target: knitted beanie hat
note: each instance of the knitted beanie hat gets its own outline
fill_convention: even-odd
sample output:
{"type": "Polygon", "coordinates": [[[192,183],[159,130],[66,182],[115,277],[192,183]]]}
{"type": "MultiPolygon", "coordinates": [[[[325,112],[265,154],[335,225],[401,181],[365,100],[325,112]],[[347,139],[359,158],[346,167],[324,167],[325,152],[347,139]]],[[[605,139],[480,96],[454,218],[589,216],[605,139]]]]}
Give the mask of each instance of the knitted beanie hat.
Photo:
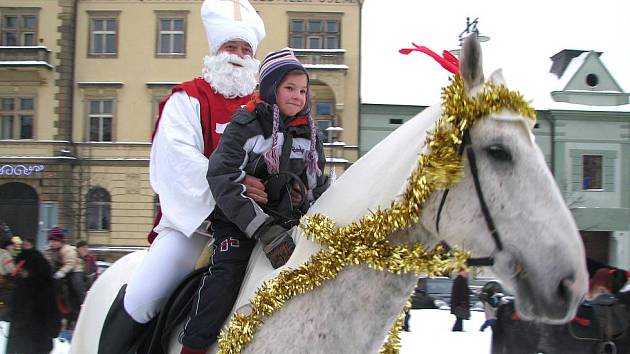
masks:
{"type": "Polygon", "coordinates": [[[63,230],[59,227],[54,227],[48,231],[48,240],[60,241],[64,241],[65,234],[63,230]]]}
{"type": "MultiPolygon", "coordinates": [[[[309,81],[309,77],[307,71],[295,56],[290,48],[285,48],[280,50],[268,53],[261,64],[259,83],[260,98],[268,104],[272,106],[273,112],[272,148],[264,154],[269,174],[275,174],[279,172],[279,149],[277,145],[277,135],[279,124],[279,109],[276,103],[276,94],[277,88],[280,83],[288,73],[294,70],[303,71],[309,81]]],[[[305,106],[296,116],[308,116],[308,121],[310,129],[310,149],[306,156],[308,173],[315,175],[321,175],[321,172],[317,164],[318,158],[316,150],[316,142],[317,130],[313,119],[310,115],[310,88],[307,88],[306,102],[305,106]]]]}
{"type": "MultiPolygon", "coordinates": [[[[295,56],[293,52],[290,48],[285,48],[278,51],[268,53],[262,62],[260,68],[259,88],[261,99],[270,105],[276,104],[276,93],[277,87],[284,78],[288,72],[295,70],[303,71],[309,81],[308,73],[304,67],[295,56]]],[[[310,111],[310,88],[307,92],[306,106],[296,115],[301,116],[306,116],[310,111]]]]}

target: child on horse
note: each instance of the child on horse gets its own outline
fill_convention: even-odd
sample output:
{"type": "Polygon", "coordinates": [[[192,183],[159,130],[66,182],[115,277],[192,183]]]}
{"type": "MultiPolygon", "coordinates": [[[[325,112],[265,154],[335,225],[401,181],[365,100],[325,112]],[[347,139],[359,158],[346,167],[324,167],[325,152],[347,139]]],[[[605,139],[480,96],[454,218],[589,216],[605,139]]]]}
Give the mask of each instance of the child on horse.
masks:
{"type": "Polygon", "coordinates": [[[227,127],[217,148],[209,160],[207,179],[217,204],[210,218],[214,240],[214,251],[208,272],[204,275],[194,299],[190,317],[184,329],[182,354],[205,353],[207,349],[216,339],[237,298],[251,254],[257,241],[262,242],[263,250],[275,269],[287,263],[295,247],[289,231],[307,211],[310,205],[328,187],[327,179],[321,172],[324,168],[323,145],[310,112],[309,95],[309,77],[305,69],[289,48],[268,54],[261,64],[260,73],[260,97],[256,97],[232,116],[233,122],[227,127]],[[247,174],[264,180],[269,201],[264,206],[244,195],[242,180],[247,174]]]}

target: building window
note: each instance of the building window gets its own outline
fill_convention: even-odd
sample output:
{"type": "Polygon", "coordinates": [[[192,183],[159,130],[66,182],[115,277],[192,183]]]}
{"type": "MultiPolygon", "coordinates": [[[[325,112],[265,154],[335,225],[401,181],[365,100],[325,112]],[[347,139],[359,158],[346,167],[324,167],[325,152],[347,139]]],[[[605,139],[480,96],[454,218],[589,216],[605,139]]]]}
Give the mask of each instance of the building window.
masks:
{"type": "Polygon", "coordinates": [[[110,231],[111,225],[111,198],[109,193],[104,188],[94,187],[89,190],[86,200],[87,201],[86,222],[88,231],[110,231]]]}
{"type": "Polygon", "coordinates": [[[33,139],[34,104],[34,98],[30,97],[0,97],[0,139],[33,139]]]}
{"type": "Polygon", "coordinates": [[[332,103],[324,102],[319,102],[317,103],[316,104],[316,115],[319,116],[331,116],[333,112],[332,111],[332,103]]]}
{"type": "Polygon", "coordinates": [[[600,155],[583,155],[582,158],[583,165],[582,188],[584,190],[602,190],[602,163],[603,157],[600,155]]]}
{"type": "Polygon", "coordinates": [[[33,46],[37,45],[37,30],[38,24],[37,9],[26,9],[14,8],[10,9],[4,8],[0,8],[1,19],[0,20],[0,45],[5,46],[33,46]]]}
{"type": "Polygon", "coordinates": [[[103,100],[89,100],[89,109],[88,113],[89,129],[89,141],[112,141],[113,106],[113,100],[109,99],[103,100]]]}
{"type": "Polygon", "coordinates": [[[341,31],[340,26],[341,19],[339,14],[326,14],[317,13],[313,14],[294,14],[290,20],[289,37],[289,46],[298,49],[339,49],[341,45],[340,40],[341,31]]]}
{"type": "Polygon", "coordinates": [[[186,38],[185,34],[186,30],[186,21],[184,17],[171,14],[158,15],[157,51],[157,56],[166,56],[185,57],[186,38]]]}
{"type": "Polygon", "coordinates": [[[592,87],[596,87],[598,85],[599,81],[599,79],[597,75],[591,73],[586,76],[586,80],[585,80],[588,86],[592,87]]]}
{"type": "Polygon", "coordinates": [[[91,13],[90,16],[89,52],[89,56],[104,57],[115,57],[117,54],[118,32],[118,17],[117,13],[91,13]]]}

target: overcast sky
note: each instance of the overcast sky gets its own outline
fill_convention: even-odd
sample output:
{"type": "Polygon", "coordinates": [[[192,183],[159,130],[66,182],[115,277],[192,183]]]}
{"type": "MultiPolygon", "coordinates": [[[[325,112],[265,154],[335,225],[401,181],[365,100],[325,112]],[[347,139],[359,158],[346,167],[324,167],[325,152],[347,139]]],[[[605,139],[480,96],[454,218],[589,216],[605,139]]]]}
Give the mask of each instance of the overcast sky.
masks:
{"type": "Polygon", "coordinates": [[[441,87],[447,83],[449,74],[431,58],[421,53],[413,53],[406,56],[398,53],[398,49],[411,46],[411,42],[426,46],[437,52],[458,48],[458,35],[466,28],[466,17],[479,18],[478,28],[481,35],[489,36],[490,40],[482,44],[485,77],[498,68],[502,68],[509,87],[522,93],[535,104],[544,100],[541,95],[549,96],[541,82],[548,80],[551,63],[550,57],[563,49],[593,50],[603,52],[601,59],[625,92],[630,92],[630,0],[533,0],[527,1],[481,0],[476,1],[452,0],[421,1],[417,0],[365,0],[363,11],[362,36],[362,103],[428,105],[438,102],[441,87]]]}

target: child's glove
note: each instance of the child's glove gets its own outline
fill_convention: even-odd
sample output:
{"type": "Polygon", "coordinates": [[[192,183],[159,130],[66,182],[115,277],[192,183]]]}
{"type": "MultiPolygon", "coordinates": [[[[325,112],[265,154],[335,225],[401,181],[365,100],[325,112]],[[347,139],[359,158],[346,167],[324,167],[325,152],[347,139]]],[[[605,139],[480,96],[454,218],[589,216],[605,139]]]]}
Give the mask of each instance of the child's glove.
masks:
{"type": "Polygon", "coordinates": [[[274,270],[285,264],[289,259],[295,248],[295,244],[288,230],[279,225],[275,225],[267,226],[263,225],[257,237],[262,243],[264,252],[274,268],[274,270]]]}

